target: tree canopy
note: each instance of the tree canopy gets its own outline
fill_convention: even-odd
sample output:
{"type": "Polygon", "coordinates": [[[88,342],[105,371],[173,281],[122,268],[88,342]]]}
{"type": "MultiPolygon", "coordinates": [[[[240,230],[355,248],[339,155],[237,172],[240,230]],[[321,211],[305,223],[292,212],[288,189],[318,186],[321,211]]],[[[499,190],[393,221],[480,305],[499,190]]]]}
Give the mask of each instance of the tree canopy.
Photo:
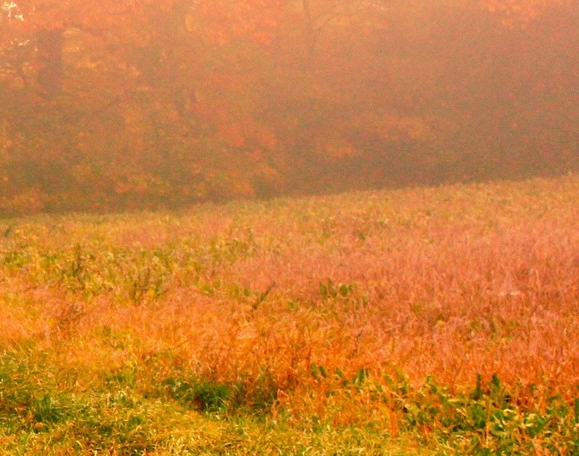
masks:
{"type": "Polygon", "coordinates": [[[198,201],[307,192],[565,172],[578,166],[579,6],[568,0],[153,0],[4,0],[0,5],[0,212],[49,210],[131,208],[183,205],[198,201]]]}

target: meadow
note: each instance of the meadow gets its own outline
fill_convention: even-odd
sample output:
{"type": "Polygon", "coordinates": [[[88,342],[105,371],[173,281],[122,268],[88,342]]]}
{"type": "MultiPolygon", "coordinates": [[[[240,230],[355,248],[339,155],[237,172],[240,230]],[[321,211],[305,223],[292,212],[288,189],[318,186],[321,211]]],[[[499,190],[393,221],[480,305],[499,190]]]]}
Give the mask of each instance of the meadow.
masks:
{"type": "Polygon", "coordinates": [[[447,186],[193,206],[182,212],[42,215],[0,219],[0,453],[24,455],[212,455],[281,454],[286,455],[579,454],[579,177],[571,175],[560,178],[447,186]]]}

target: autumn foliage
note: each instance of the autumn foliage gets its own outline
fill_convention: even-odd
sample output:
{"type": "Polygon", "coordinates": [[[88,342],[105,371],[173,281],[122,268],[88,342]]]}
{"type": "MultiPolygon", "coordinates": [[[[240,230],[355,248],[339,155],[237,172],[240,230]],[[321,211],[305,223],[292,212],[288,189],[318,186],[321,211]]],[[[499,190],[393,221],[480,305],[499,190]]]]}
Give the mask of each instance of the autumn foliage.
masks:
{"type": "Polygon", "coordinates": [[[177,0],[141,1],[80,1],[28,0],[2,3],[0,19],[0,211],[7,212],[76,209],[98,210],[181,205],[197,201],[322,191],[566,172],[578,165],[578,105],[576,86],[578,70],[579,14],[574,2],[563,0],[500,0],[375,1],[267,0],[203,1],[177,0]]]}

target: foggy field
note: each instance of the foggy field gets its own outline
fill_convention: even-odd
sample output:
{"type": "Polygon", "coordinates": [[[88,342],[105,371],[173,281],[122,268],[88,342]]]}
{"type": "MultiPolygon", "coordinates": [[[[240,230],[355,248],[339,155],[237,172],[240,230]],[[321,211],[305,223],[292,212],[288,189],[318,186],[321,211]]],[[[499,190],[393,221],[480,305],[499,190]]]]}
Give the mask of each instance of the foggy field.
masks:
{"type": "Polygon", "coordinates": [[[410,455],[579,454],[579,89],[579,11],[577,0],[9,0],[0,3],[0,455],[410,455]]]}
{"type": "Polygon", "coordinates": [[[563,178],[347,194],[332,196],[195,206],[182,213],[35,216],[0,220],[0,386],[0,447],[13,454],[418,454],[545,454],[571,454],[578,451],[579,321],[577,314],[579,291],[579,178],[570,175],[563,178]]]}

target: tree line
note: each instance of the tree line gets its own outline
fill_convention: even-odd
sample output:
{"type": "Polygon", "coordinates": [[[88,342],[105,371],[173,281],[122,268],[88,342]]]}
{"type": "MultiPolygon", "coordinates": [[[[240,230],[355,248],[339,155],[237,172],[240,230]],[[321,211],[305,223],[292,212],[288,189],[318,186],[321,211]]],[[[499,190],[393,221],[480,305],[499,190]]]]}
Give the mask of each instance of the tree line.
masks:
{"type": "Polygon", "coordinates": [[[0,211],[4,213],[69,210],[98,210],[174,206],[209,200],[459,181],[566,172],[578,168],[579,74],[579,7],[571,0],[172,0],[69,0],[5,1],[0,8],[0,211]]]}

